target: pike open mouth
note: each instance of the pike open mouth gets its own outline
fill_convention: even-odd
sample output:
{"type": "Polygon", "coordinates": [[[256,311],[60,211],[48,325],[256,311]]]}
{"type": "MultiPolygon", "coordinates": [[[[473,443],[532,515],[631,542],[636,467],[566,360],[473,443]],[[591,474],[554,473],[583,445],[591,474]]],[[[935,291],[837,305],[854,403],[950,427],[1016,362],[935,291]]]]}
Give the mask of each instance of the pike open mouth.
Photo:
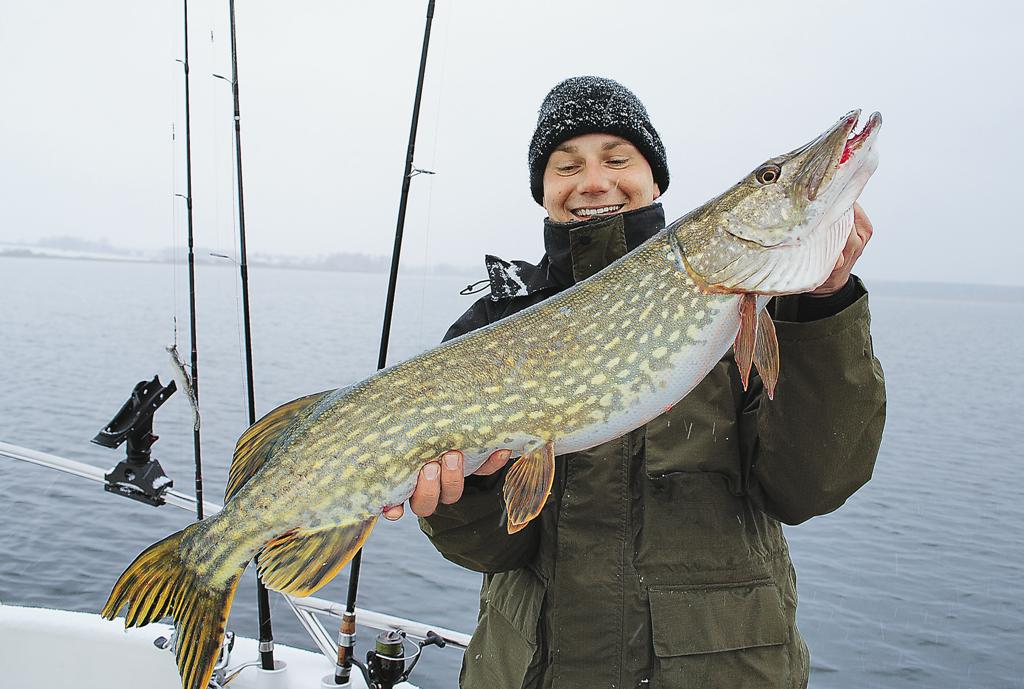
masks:
{"type": "Polygon", "coordinates": [[[854,155],[855,151],[859,150],[872,131],[881,123],[881,115],[877,112],[872,114],[860,132],[854,134],[853,131],[856,128],[859,112],[851,115],[848,120],[849,131],[852,135],[847,140],[839,161],[837,165],[841,165],[849,160],[854,155]]]}

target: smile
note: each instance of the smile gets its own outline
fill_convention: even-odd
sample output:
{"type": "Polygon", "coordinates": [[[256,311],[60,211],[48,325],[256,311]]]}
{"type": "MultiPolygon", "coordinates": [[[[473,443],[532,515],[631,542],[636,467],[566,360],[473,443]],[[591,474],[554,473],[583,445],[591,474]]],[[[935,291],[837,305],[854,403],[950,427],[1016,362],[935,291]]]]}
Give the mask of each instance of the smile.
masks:
{"type": "Polygon", "coordinates": [[[603,214],[614,213],[620,210],[626,204],[620,204],[591,208],[578,208],[571,211],[575,216],[582,218],[587,218],[603,214]]]}

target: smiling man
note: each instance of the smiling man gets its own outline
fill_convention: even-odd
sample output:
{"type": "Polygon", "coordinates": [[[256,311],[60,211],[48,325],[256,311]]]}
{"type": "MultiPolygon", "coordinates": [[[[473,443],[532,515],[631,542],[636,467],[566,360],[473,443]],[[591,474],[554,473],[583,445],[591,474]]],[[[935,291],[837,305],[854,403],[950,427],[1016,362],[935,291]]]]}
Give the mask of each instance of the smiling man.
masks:
{"type": "MultiPolygon", "coordinates": [[[[618,687],[629,688],[760,689],[806,687],[809,670],[808,651],[796,627],[796,584],[781,523],[795,524],[836,509],[870,478],[884,423],[885,393],[881,369],[872,353],[866,292],[850,271],[871,235],[871,225],[857,207],[854,231],[832,275],[812,293],[773,301],[783,371],[776,400],[769,402],[756,375],[746,392],[730,352],[681,403],[643,427],[609,443],[557,459],[552,493],[539,517],[511,536],[502,522],[501,488],[509,452],[496,451],[474,476],[463,479],[461,454],[453,451],[424,468],[410,503],[435,547],[449,560],[484,574],[479,621],[463,663],[460,685],[472,689],[618,687]]],[[[658,199],[670,184],[665,150],[641,102],[628,90],[610,79],[579,77],[557,84],[544,100],[528,154],[532,197],[545,208],[545,255],[538,265],[487,257],[491,293],[474,304],[446,334],[450,339],[522,310],[583,280],[640,245],[666,225],[658,199]]],[[[384,515],[396,519],[403,510],[397,505],[384,515]]]]}

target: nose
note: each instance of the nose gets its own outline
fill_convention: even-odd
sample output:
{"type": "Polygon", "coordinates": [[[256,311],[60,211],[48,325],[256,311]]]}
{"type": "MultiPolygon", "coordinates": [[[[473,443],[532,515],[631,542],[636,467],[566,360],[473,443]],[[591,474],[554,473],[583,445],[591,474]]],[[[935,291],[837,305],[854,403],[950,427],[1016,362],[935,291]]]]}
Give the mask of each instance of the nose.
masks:
{"type": "Polygon", "coordinates": [[[578,183],[578,192],[584,194],[599,194],[607,192],[611,190],[613,185],[613,181],[608,170],[600,165],[587,165],[584,169],[578,183]]]}

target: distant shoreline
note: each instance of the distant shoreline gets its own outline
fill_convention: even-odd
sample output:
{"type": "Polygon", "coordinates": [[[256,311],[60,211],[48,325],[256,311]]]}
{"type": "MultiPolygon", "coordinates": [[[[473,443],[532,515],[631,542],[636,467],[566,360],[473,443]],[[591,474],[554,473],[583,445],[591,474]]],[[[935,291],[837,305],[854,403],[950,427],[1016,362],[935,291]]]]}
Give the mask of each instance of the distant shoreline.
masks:
{"type": "MultiPolygon", "coordinates": [[[[365,260],[357,255],[342,254],[332,257],[294,259],[287,257],[252,256],[247,261],[249,267],[310,271],[376,274],[387,274],[390,269],[390,257],[366,256],[368,265],[357,265],[365,260]]],[[[67,250],[29,245],[0,244],[0,258],[77,260],[119,263],[177,264],[184,263],[184,258],[173,258],[149,254],[125,254],[67,250]]],[[[462,265],[440,264],[425,267],[421,265],[403,265],[403,272],[410,274],[478,276],[486,277],[482,257],[479,267],[462,265]]],[[[236,259],[214,256],[206,249],[195,249],[195,260],[198,265],[237,267],[236,259]]]]}
{"type": "MultiPolygon", "coordinates": [[[[874,297],[895,297],[938,300],[990,301],[1015,303],[1024,302],[1024,286],[933,282],[898,281],[873,279],[869,283],[874,297]]],[[[150,255],[114,254],[103,254],[91,252],[80,252],[27,245],[0,245],[0,258],[52,259],[161,264],[181,264],[183,260],[150,255]]],[[[389,257],[370,256],[370,265],[364,266],[355,265],[361,259],[353,255],[344,255],[345,266],[316,263],[317,259],[296,260],[285,257],[254,256],[247,261],[250,267],[339,273],[385,274],[389,271],[389,257]]],[[[481,267],[440,264],[431,266],[413,265],[403,266],[403,273],[417,275],[460,276],[486,278],[481,261],[481,267]]],[[[210,256],[208,250],[196,250],[196,264],[234,268],[237,264],[233,261],[210,256]]]]}

